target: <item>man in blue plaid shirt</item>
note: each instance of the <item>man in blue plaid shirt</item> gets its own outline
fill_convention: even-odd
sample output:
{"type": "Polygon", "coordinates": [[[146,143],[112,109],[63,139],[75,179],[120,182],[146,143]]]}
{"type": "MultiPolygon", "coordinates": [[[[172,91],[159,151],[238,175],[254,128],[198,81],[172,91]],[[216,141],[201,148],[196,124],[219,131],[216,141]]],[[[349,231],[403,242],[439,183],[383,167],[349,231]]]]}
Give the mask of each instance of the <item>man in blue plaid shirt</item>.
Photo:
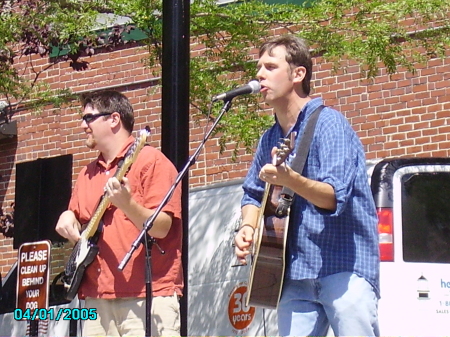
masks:
{"type": "Polygon", "coordinates": [[[271,164],[277,142],[293,132],[297,132],[296,144],[300,140],[309,117],[323,102],[321,98],[309,97],[312,72],[312,62],[308,47],[302,39],[289,35],[274,38],[264,43],[260,49],[257,75],[265,102],[273,108],[275,113],[275,124],[261,137],[254,159],[243,186],[244,194],[242,201],[242,225],[235,238],[237,256],[243,264],[249,255],[266,182],[275,185],[288,187],[295,192],[291,208],[287,244],[287,262],[281,298],[278,307],[278,325],[280,336],[325,336],[330,326],[336,335],[379,336],[377,307],[379,295],[379,255],[376,211],[367,177],[363,147],[357,135],[341,113],[329,107],[324,107],[319,116],[305,166],[301,174],[288,167],[295,153],[287,160],[288,164],[276,166],[271,164]]]}

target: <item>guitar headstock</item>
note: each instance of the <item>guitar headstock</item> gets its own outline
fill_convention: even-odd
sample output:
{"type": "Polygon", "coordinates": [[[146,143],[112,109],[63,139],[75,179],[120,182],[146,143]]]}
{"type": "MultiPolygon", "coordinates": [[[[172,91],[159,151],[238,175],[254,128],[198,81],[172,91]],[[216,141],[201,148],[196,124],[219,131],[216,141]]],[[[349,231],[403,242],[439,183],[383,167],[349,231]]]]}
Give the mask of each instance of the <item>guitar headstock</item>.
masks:
{"type": "Polygon", "coordinates": [[[128,150],[125,156],[125,157],[129,157],[133,155],[135,153],[137,149],[142,147],[143,146],[144,146],[147,141],[147,139],[150,135],[150,131],[148,127],[147,127],[144,129],[140,130],[138,136],[135,140],[135,141],[128,150]]]}
{"type": "Polygon", "coordinates": [[[289,156],[290,155],[294,148],[295,141],[295,137],[296,133],[292,132],[290,135],[290,138],[282,138],[279,143],[277,150],[273,158],[272,163],[273,165],[278,166],[282,164],[289,156]]]}
{"type": "Polygon", "coordinates": [[[125,156],[123,164],[122,163],[121,171],[126,172],[126,170],[135,160],[139,152],[145,145],[147,141],[147,139],[150,135],[150,130],[147,126],[144,130],[143,128],[139,133],[139,136],[137,137],[135,141],[130,147],[126,153],[125,156]]]}
{"type": "Polygon", "coordinates": [[[147,139],[150,135],[151,134],[150,129],[147,125],[144,129],[140,130],[139,135],[139,142],[143,142],[146,143],[147,141],[147,139]]]}

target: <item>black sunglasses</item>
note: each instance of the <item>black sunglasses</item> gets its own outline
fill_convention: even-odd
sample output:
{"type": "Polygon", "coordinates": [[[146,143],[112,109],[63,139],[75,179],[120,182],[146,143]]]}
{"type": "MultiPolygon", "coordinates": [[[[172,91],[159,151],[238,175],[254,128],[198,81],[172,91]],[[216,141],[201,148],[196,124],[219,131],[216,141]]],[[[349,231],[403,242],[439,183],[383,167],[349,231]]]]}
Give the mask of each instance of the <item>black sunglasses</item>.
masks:
{"type": "Polygon", "coordinates": [[[93,121],[102,116],[107,116],[113,114],[108,112],[104,112],[96,114],[88,113],[82,116],[82,120],[83,120],[87,123],[89,123],[93,121]]]}

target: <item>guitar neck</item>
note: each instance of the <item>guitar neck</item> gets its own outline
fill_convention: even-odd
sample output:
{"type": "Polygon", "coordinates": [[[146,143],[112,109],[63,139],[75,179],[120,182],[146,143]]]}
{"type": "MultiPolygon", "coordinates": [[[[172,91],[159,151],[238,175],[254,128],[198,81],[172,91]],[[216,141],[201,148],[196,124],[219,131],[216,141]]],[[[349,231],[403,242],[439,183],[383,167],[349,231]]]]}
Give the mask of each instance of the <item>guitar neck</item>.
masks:
{"type": "Polygon", "coordinates": [[[259,227],[263,220],[264,216],[264,211],[266,207],[270,192],[271,184],[270,184],[266,182],[265,185],[265,187],[263,195],[261,202],[261,207],[259,211],[258,221],[257,223],[257,227],[259,227]]]}
{"type": "Polygon", "coordinates": [[[90,238],[95,234],[97,230],[102,217],[104,213],[109,205],[110,201],[108,196],[107,198],[106,193],[101,197],[101,200],[95,212],[91,218],[86,228],[81,234],[82,238],[86,239],[86,240],[90,238]]]}

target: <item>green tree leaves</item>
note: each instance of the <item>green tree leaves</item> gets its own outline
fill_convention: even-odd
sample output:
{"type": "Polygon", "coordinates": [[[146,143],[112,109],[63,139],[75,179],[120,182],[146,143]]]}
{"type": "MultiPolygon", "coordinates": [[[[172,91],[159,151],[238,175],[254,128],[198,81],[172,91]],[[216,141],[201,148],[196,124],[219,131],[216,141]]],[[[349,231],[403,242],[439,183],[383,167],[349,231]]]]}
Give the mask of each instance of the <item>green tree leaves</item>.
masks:
{"type": "MultiPolygon", "coordinates": [[[[315,55],[321,55],[325,61],[332,61],[337,69],[342,65],[342,61],[353,60],[360,65],[363,77],[370,78],[376,77],[382,67],[391,75],[400,68],[414,71],[415,62],[423,62],[432,57],[443,57],[450,43],[450,2],[446,0],[354,0],[282,1],[283,4],[258,0],[245,0],[218,6],[216,0],[196,0],[191,3],[191,56],[190,94],[194,119],[209,115],[211,106],[210,100],[213,95],[246,83],[256,76],[256,61],[255,50],[267,36],[284,31],[297,34],[308,41],[315,55]]],[[[24,60],[24,56],[37,55],[48,59],[51,46],[60,46],[61,58],[55,57],[49,58],[47,69],[62,59],[71,59],[73,68],[82,70],[88,65],[84,58],[95,53],[96,48],[112,48],[126,42],[123,37],[128,31],[117,26],[113,38],[96,33],[103,26],[98,24],[99,14],[113,14],[129,18],[128,23],[141,30],[145,37],[140,41],[148,50],[147,66],[159,72],[162,43],[162,21],[164,17],[161,0],[101,0],[93,1],[20,0],[12,2],[1,1],[0,40],[0,95],[12,101],[23,101],[33,97],[33,87],[43,80],[41,74],[44,70],[26,73],[15,67],[13,61],[24,60]]],[[[226,115],[218,131],[222,135],[221,144],[235,142],[237,147],[242,146],[251,149],[264,128],[272,122],[272,117],[262,114],[257,95],[237,97],[232,108],[233,112],[226,115]]],[[[27,69],[32,69],[31,57],[27,69]]],[[[47,93],[45,99],[46,103],[51,96],[47,93]]],[[[213,105],[213,115],[217,106],[213,105]]]]}

